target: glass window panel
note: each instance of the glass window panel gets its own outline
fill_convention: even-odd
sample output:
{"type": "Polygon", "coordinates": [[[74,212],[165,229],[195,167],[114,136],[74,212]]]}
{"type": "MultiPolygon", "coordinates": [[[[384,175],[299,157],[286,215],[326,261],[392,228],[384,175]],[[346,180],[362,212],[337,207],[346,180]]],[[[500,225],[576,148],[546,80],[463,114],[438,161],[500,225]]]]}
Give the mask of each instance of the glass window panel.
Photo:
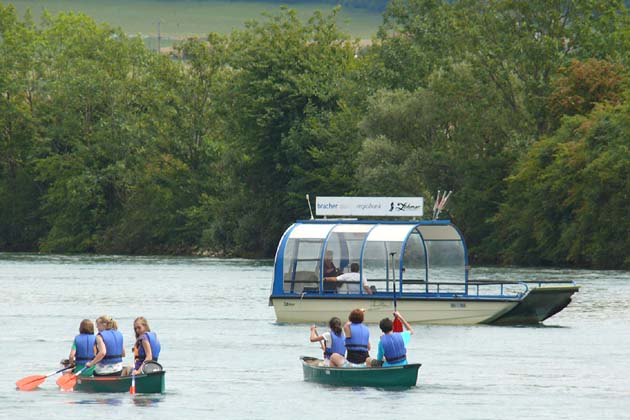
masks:
{"type": "Polygon", "coordinates": [[[455,285],[440,285],[438,289],[442,292],[462,293],[464,291],[465,271],[464,248],[461,241],[426,241],[427,250],[429,265],[429,291],[437,291],[436,287],[433,283],[458,283],[455,285]]]}
{"type": "Polygon", "coordinates": [[[284,275],[283,290],[286,293],[296,293],[300,294],[304,292],[315,293],[319,292],[318,268],[323,244],[323,239],[294,239],[292,238],[287,241],[284,254],[284,267],[285,271],[284,275]]]}
{"type": "Polygon", "coordinates": [[[403,268],[404,270],[402,278],[403,284],[402,293],[426,292],[426,267],[424,247],[419,232],[414,230],[407,241],[403,261],[403,268]]]}

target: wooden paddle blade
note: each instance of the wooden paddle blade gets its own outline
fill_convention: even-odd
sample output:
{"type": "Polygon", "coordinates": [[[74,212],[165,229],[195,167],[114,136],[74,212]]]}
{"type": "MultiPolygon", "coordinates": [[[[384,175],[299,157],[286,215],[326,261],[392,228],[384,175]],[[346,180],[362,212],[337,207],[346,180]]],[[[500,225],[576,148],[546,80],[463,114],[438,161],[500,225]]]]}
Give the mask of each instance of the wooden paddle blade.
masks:
{"type": "Polygon", "coordinates": [[[396,317],[393,322],[393,332],[403,332],[403,325],[400,319],[396,317]]]}
{"type": "Polygon", "coordinates": [[[24,391],[31,390],[36,388],[44,382],[47,377],[44,375],[33,375],[28,377],[23,378],[16,382],[16,387],[20,390],[24,391]]]}
{"type": "Polygon", "coordinates": [[[77,379],[77,375],[73,373],[67,373],[60,377],[56,382],[56,383],[62,390],[66,391],[70,390],[76,385],[77,379]]]}

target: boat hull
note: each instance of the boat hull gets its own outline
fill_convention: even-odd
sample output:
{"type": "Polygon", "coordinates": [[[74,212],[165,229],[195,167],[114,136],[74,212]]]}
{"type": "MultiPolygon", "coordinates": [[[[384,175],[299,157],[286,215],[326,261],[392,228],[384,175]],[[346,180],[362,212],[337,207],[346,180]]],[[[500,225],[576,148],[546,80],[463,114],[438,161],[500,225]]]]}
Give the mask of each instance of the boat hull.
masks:
{"type": "MultiPolygon", "coordinates": [[[[75,391],[94,393],[114,393],[129,392],[132,380],[132,376],[120,376],[118,377],[79,377],[74,388],[75,391]]],[[[159,371],[148,374],[137,375],[135,381],[136,393],[164,393],[165,389],[165,371],[159,371]]]]}
{"type": "Polygon", "coordinates": [[[493,324],[502,325],[533,324],[539,323],[559,312],[567,306],[571,302],[571,298],[573,294],[579,291],[579,286],[573,285],[547,286],[533,288],[529,292],[516,306],[493,321],[493,324]]]}
{"type": "Polygon", "coordinates": [[[337,386],[354,386],[388,388],[408,388],[416,385],[418,372],[421,364],[410,364],[402,366],[359,368],[338,368],[321,366],[323,360],[307,357],[302,357],[303,372],[305,381],[337,386]]]}
{"type": "MultiPolygon", "coordinates": [[[[442,299],[400,298],[397,302],[397,309],[404,314],[408,322],[417,323],[462,325],[468,325],[491,322],[513,309],[518,304],[518,300],[498,299],[468,299],[448,298],[442,299]]],[[[300,296],[294,297],[282,296],[284,297],[271,297],[271,303],[274,307],[276,313],[277,321],[283,323],[326,323],[334,316],[345,318],[354,308],[366,308],[365,323],[377,323],[383,318],[392,316],[393,309],[393,303],[391,299],[336,297],[332,298],[300,296]]]]}

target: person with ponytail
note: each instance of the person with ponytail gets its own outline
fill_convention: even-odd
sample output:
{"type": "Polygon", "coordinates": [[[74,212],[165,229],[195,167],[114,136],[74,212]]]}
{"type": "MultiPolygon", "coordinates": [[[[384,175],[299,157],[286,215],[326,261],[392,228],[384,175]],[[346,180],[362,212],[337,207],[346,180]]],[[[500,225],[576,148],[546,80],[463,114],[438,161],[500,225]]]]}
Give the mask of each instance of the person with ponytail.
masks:
{"type": "Polygon", "coordinates": [[[95,365],[94,376],[120,376],[123,369],[123,364],[122,360],[125,355],[123,343],[123,336],[117,329],[117,323],[109,316],[100,316],[96,321],[96,325],[99,332],[96,337],[96,347],[97,351],[94,359],[85,364],[88,368],[95,365]]]}
{"type": "Polygon", "coordinates": [[[310,342],[322,342],[322,348],[324,351],[324,365],[327,366],[339,367],[344,366],[346,362],[345,355],[345,336],[341,324],[341,320],[337,317],[330,318],[329,325],[330,331],[319,336],[315,325],[311,326],[310,335],[310,342]]]}

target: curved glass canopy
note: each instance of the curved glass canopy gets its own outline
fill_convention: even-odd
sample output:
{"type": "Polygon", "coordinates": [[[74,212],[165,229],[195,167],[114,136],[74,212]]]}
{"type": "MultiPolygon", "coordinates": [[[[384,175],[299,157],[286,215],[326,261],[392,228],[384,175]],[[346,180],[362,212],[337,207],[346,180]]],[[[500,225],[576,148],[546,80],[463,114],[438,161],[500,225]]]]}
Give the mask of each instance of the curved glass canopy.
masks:
{"type": "Polygon", "coordinates": [[[439,291],[465,294],[467,279],[467,253],[464,240],[458,229],[448,221],[364,221],[323,219],[317,220],[298,221],[285,232],[277,249],[274,271],[273,295],[300,294],[322,294],[359,295],[395,291],[402,294],[418,294],[439,291]],[[342,275],[356,270],[358,274],[342,275]]]}

